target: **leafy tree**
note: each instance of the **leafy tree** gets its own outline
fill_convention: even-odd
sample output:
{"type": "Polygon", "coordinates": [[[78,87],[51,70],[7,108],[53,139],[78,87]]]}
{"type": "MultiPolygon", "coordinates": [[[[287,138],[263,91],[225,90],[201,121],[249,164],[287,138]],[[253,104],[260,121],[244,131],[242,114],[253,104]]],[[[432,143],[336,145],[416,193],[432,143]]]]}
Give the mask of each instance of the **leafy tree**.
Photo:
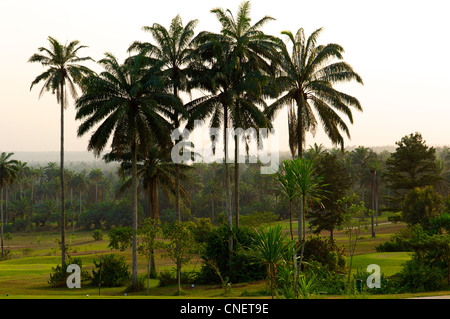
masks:
{"type": "Polygon", "coordinates": [[[364,214],[366,210],[365,203],[361,201],[362,202],[357,203],[357,196],[356,194],[346,197],[340,200],[338,200],[338,204],[345,206],[345,212],[343,221],[342,226],[348,237],[349,243],[350,265],[349,263],[348,278],[347,283],[349,283],[351,278],[351,273],[353,262],[353,258],[355,251],[357,242],[359,238],[362,230],[363,232],[367,226],[364,221],[364,214]]]}
{"type": "Polygon", "coordinates": [[[196,243],[193,235],[185,223],[176,221],[172,223],[165,223],[163,226],[163,235],[168,241],[164,246],[168,256],[176,263],[177,267],[178,291],[179,295],[181,292],[181,272],[182,266],[186,264],[191,260],[193,256],[197,251],[196,243]]]}
{"type": "Polygon", "coordinates": [[[111,229],[108,234],[109,240],[108,248],[114,249],[118,249],[121,251],[123,251],[132,245],[132,237],[133,231],[131,227],[127,226],[120,226],[111,229]]]}
{"type": "Polygon", "coordinates": [[[435,148],[427,146],[420,133],[416,133],[403,137],[400,141],[396,142],[397,148],[386,161],[386,178],[394,193],[392,200],[398,207],[406,194],[411,190],[417,187],[421,188],[430,185],[434,185],[439,181],[436,160],[436,152],[435,148]]]}
{"type": "Polygon", "coordinates": [[[340,226],[343,221],[343,207],[336,202],[345,196],[347,192],[351,187],[352,181],[346,170],[345,166],[339,159],[337,154],[325,153],[316,160],[317,174],[323,177],[323,183],[322,190],[326,193],[326,197],[321,200],[321,204],[322,205],[311,211],[310,226],[315,227],[314,232],[319,233],[323,230],[330,231],[330,238],[333,239],[333,231],[336,227],[340,226]]]}
{"type": "Polygon", "coordinates": [[[144,220],[144,221],[138,231],[139,235],[139,241],[138,252],[144,256],[147,261],[147,295],[149,292],[149,278],[156,278],[156,269],[154,257],[154,250],[160,246],[157,240],[157,236],[161,233],[161,222],[157,219],[152,219],[148,218],[144,220]]]}
{"type": "Polygon", "coordinates": [[[272,120],[278,111],[285,105],[291,105],[289,112],[290,132],[296,136],[290,136],[291,152],[296,148],[298,157],[302,157],[306,131],[314,133],[320,119],[325,132],[333,144],[340,145],[343,149],[344,141],[341,130],[350,138],[349,130],[346,124],[336,111],[342,112],[352,124],[353,122],[351,108],[362,111],[360,103],[356,98],[340,91],[333,87],[336,84],[354,80],[359,83],[363,83],[361,78],[348,63],[342,61],[331,62],[333,58],[342,60],[343,49],[340,45],[332,43],[325,45],[317,45],[317,40],[323,29],[317,29],[306,39],[303,28],[300,28],[294,36],[289,30],[281,33],[287,36],[292,46],[292,51],[290,55],[286,46],[282,46],[281,50],[280,73],[277,81],[278,89],[281,95],[267,110],[267,117],[272,120]],[[318,119],[313,111],[313,107],[316,111],[318,119]],[[293,121],[296,112],[296,121],[293,121]],[[296,109],[292,108],[295,104],[296,109]]]}
{"type": "Polygon", "coordinates": [[[93,59],[89,57],[81,57],[77,56],[78,51],[86,46],[79,45],[79,40],[71,41],[68,45],[63,45],[52,37],[48,37],[50,48],[41,47],[37,50],[41,53],[36,53],[29,58],[28,62],[39,63],[46,67],[47,70],[35,78],[31,84],[30,91],[38,82],[45,81],[40,93],[39,97],[46,91],[51,91],[54,95],[56,92],[57,101],[60,105],[60,136],[61,140],[60,149],[60,168],[61,220],[60,225],[61,229],[62,253],[62,265],[65,264],[65,194],[64,167],[64,111],[67,106],[66,86],[68,86],[71,94],[73,98],[77,98],[76,85],[80,86],[83,78],[93,73],[90,69],[78,63],[91,60],[93,59]]]}
{"type": "Polygon", "coordinates": [[[3,259],[4,255],[3,237],[4,233],[3,198],[3,193],[4,187],[12,182],[17,178],[18,168],[18,161],[11,158],[14,153],[10,153],[2,152],[0,156],[0,200],[1,222],[1,259],[3,259]]]}
{"type": "Polygon", "coordinates": [[[442,214],[444,211],[444,205],[442,197],[434,191],[432,186],[427,186],[423,188],[415,188],[408,193],[402,203],[402,220],[411,225],[417,224],[421,224],[424,229],[429,229],[430,225],[430,219],[435,218],[442,214]]]}

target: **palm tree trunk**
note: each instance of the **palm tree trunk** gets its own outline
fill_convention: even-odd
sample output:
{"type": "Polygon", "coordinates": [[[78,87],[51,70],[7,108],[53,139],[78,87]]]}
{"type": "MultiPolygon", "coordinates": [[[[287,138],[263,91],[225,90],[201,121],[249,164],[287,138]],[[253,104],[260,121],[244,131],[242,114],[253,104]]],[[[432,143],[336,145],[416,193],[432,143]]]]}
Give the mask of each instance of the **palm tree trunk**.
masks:
{"type": "Polygon", "coordinates": [[[229,231],[228,250],[229,257],[228,260],[231,267],[232,261],[233,244],[232,227],[232,221],[231,202],[230,179],[229,169],[228,156],[228,141],[227,137],[228,119],[228,109],[226,105],[224,105],[224,141],[225,173],[225,178],[226,200],[226,216],[228,224],[229,231]]]}
{"type": "Polygon", "coordinates": [[[215,211],[214,200],[214,194],[212,194],[211,204],[212,204],[211,220],[212,223],[214,223],[215,216],[215,212],[214,209],[215,211]]]}
{"type": "Polygon", "coordinates": [[[175,176],[176,194],[176,216],[178,221],[181,221],[180,201],[180,182],[179,171],[179,167],[176,163],[175,166],[175,176]]]}
{"type": "Polygon", "coordinates": [[[291,240],[293,240],[293,236],[292,221],[292,200],[290,200],[289,205],[289,209],[290,225],[290,232],[291,240]]]}
{"type": "Polygon", "coordinates": [[[235,142],[235,150],[234,154],[235,162],[234,167],[235,173],[234,177],[235,189],[235,223],[236,229],[239,225],[239,165],[238,161],[239,151],[238,146],[239,148],[239,140],[237,135],[234,136],[235,142]]]}
{"type": "Polygon", "coordinates": [[[297,136],[298,150],[297,148],[298,154],[298,158],[302,158],[303,152],[303,138],[304,140],[303,133],[304,135],[303,128],[302,114],[304,106],[303,105],[303,99],[302,97],[297,100],[297,108],[298,106],[297,113],[297,117],[298,115],[297,122],[297,136]]]}
{"type": "Polygon", "coordinates": [[[132,239],[132,286],[135,287],[137,283],[137,233],[136,235],[137,229],[137,200],[138,194],[137,171],[137,144],[134,140],[131,147],[132,155],[132,214],[132,228],[133,232],[132,239]]]}
{"type": "Polygon", "coordinates": [[[3,234],[4,229],[3,222],[3,186],[0,185],[0,208],[1,228],[1,249],[1,260],[3,260],[4,252],[3,234]]]}
{"type": "Polygon", "coordinates": [[[154,219],[160,219],[159,214],[158,195],[158,189],[157,185],[158,185],[157,179],[153,179],[151,183],[152,183],[152,208],[153,214],[152,212],[153,218],[154,219]]]}
{"type": "Polygon", "coordinates": [[[65,82],[61,81],[60,89],[61,117],[61,134],[60,157],[60,170],[61,192],[61,225],[60,223],[61,231],[61,239],[62,261],[62,268],[65,264],[65,206],[65,196],[64,173],[64,83],[65,82]]]}

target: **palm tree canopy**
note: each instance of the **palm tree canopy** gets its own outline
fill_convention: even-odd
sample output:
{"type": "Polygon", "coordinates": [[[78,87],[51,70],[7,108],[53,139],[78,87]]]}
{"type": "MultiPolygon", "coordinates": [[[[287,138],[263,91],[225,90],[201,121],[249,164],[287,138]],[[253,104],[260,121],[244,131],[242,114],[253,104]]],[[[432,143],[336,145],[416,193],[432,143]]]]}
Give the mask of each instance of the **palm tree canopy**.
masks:
{"type": "Polygon", "coordinates": [[[89,140],[88,150],[93,150],[97,157],[105,147],[110,137],[112,137],[112,148],[117,151],[126,151],[128,142],[135,142],[139,145],[150,145],[151,139],[155,137],[162,146],[170,144],[169,124],[164,116],[168,110],[174,107],[183,112],[182,105],[178,98],[163,91],[164,78],[161,74],[160,63],[149,64],[149,60],[141,54],[129,59],[123,64],[119,64],[116,58],[111,53],[106,53],[106,57],[98,62],[106,69],[99,75],[92,75],[86,79],[84,94],[77,100],[76,105],[77,110],[76,119],[81,119],[85,121],[79,126],[78,135],[81,136],[98,124],[100,124],[89,140]]]}
{"type": "MultiPolygon", "coordinates": [[[[296,131],[309,131],[314,133],[318,124],[319,119],[325,132],[333,144],[344,146],[344,140],[341,131],[350,137],[350,133],[347,125],[337,112],[343,113],[352,124],[353,118],[351,108],[362,111],[362,106],[356,98],[334,88],[335,84],[351,81],[363,84],[363,80],[348,63],[342,61],[344,49],[339,45],[332,43],[325,45],[317,45],[317,40],[323,28],[316,30],[306,39],[303,28],[300,28],[294,36],[289,30],[281,33],[287,36],[292,45],[292,51],[290,55],[285,44],[281,46],[281,55],[279,75],[277,79],[277,86],[281,96],[267,108],[267,115],[271,120],[284,105],[295,105],[297,109],[297,115],[300,121],[294,125],[301,125],[296,131]],[[331,59],[338,59],[337,63],[331,59]]],[[[297,147],[302,149],[304,142],[304,132],[301,136],[297,136],[297,147]]]]}
{"type": "MultiPolygon", "coordinates": [[[[39,82],[44,81],[44,84],[40,92],[39,97],[46,91],[50,91],[54,94],[57,93],[57,100],[60,104],[61,90],[61,86],[65,87],[67,85],[73,98],[77,98],[76,84],[80,85],[84,77],[93,73],[93,71],[78,63],[86,61],[93,61],[92,57],[78,57],[77,54],[80,49],[87,48],[83,45],[79,45],[79,40],[72,41],[68,44],[64,45],[52,37],[47,37],[51,48],[42,47],[38,48],[39,53],[35,53],[29,58],[28,62],[36,63],[41,63],[47,70],[35,78],[35,80],[31,83],[30,90],[39,82]]],[[[66,101],[62,101],[65,107],[67,107],[66,101]]],[[[64,94],[65,98],[68,95],[64,94]]]]}
{"type": "Polygon", "coordinates": [[[11,158],[14,153],[10,153],[2,152],[0,156],[0,187],[3,188],[4,186],[9,184],[14,181],[17,177],[18,172],[19,170],[19,166],[18,168],[19,163],[17,160],[11,159],[11,158]]]}

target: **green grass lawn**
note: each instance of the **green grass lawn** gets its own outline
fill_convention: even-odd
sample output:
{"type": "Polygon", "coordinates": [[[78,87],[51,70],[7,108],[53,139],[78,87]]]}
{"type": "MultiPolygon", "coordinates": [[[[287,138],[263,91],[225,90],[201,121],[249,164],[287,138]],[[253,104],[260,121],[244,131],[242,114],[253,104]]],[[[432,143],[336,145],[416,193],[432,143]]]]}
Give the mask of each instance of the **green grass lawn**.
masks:
{"type": "MultiPolygon", "coordinates": [[[[98,287],[93,287],[84,282],[81,289],[57,288],[50,288],[47,282],[53,267],[61,263],[60,251],[58,247],[57,239],[59,235],[57,230],[37,233],[12,233],[12,239],[5,241],[5,248],[11,250],[11,259],[0,261],[0,298],[123,298],[126,287],[110,288],[102,288],[99,295],[98,287]]],[[[378,264],[383,274],[390,276],[401,270],[402,264],[410,258],[408,253],[377,253],[374,247],[383,242],[389,240],[389,236],[405,225],[400,223],[396,224],[385,224],[380,221],[380,225],[376,229],[376,237],[371,239],[370,232],[362,233],[353,260],[352,274],[356,272],[358,268],[365,270],[369,264],[378,264]]],[[[131,249],[120,251],[108,249],[108,237],[105,233],[103,240],[95,241],[90,231],[78,231],[73,235],[68,231],[66,240],[70,246],[70,254],[81,258],[83,263],[83,269],[91,273],[94,267],[93,260],[102,254],[111,253],[123,255],[131,269],[131,249]]],[[[269,290],[265,281],[250,283],[232,284],[231,293],[226,297],[237,298],[270,298],[269,290]]],[[[189,286],[183,287],[184,297],[191,298],[224,298],[223,291],[220,285],[197,285],[193,288],[189,286]]],[[[158,280],[152,279],[150,283],[150,297],[155,298],[171,298],[176,296],[177,286],[158,287],[158,280]]],[[[156,251],[156,266],[158,271],[175,269],[175,262],[161,255],[162,251],[156,251]]],[[[183,271],[199,271],[202,265],[200,258],[195,257],[190,264],[183,267],[183,271]]],[[[341,231],[335,231],[334,236],[338,245],[347,246],[346,235],[341,231]]],[[[139,256],[138,261],[138,276],[145,276],[147,267],[145,259],[139,256]]],[[[127,295],[139,298],[148,298],[145,290],[137,293],[130,293],[127,295]]],[[[276,222],[282,225],[284,231],[289,233],[289,221],[276,222]]],[[[294,236],[297,232],[296,222],[293,226],[294,236]]],[[[328,232],[323,232],[321,236],[329,236],[328,232]]],[[[308,229],[307,235],[313,235],[308,229]]],[[[396,298],[399,296],[390,296],[396,298]]]]}

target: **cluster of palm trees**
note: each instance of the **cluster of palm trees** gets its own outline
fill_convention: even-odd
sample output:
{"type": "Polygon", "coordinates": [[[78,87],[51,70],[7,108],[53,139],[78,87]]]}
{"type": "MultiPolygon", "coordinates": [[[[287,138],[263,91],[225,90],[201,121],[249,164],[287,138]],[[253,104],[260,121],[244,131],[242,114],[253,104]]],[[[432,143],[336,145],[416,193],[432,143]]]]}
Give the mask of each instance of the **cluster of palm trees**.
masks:
{"type": "MultiPolygon", "coordinates": [[[[105,53],[105,57],[97,62],[103,70],[98,74],[80,64],[93,58],[77,56],[83,47],[77,40],[64,45],[49,36],[50,48],[42,48],[28,60],[43,64],[47,69],[33,81],[31,87],[44,81],[41,94],[46,90],[56,94],[61,110],[61,145],[60,174],[62,263],[65,263],[64,240],[65,233],[64,132],[64,110],[67,106],[67,87],[76,101],[76,119],[83,121],[78,130],[79,137],[92,131],[87,148],[99,157],[110,142],[111,151],[105,158],[121,162],[124,173],[129,174],[133,208],[132,228],[137,231],[137,195],[139,179],[149,172],[144,172],[139,164],[149,161],[171,162],[167,156],[173,144],[170,133],[183,125],[190,130],[196,120],[209,121],[210,127],[223,129],[223,147],[225,159],[229,158],[227,128],[270,128],[277,112],[289,104],[290,143],[292,155],[302,158],[306,132],[315,132],[319,121],[332,142],[344,146],[343,133],[350,137],[348,126],[338,113],[344,114],[352,122],[352,109],[363,110],[357,99],[333,88],[336,83],[354,80],[362,84],[360,76],[343,60],[343,48],[337,44],[317,45],[320,28],[306,38],[302,28],[294,35],[290,31],[283,32],[288,38],[293,51],[278,37],[266,34],[261,29],[274,18],[266,16],[252,24],[250,17],[250,2],[242,2],[234,16],[230,10],[219,8],[211,10],[221,25],[220,32],[203,31],[195,35],[196,19],[184,24],[178,15],[172,20],[168,29],[157,23],[143,29],[151,34],[155,42],[133,42],[129,48],[130,57],[121,63],[112,53],[105,53]],[[200,97],[184,102],[181,95],[195,91],[202,93],[200,97]],[[76,95],[77,85],[81,90],[81,96],[76,95]],[[267,99],[275,101],[268,105],[267,99]]],[[[186,165],[173,163],[165,168],[174,172],[175,182],[172,189],[175,193],[177,218],[179,219],[182,190],[179,183],[186,165]]],[[[226,219],[231,231],[232,225],[230,167],[225,160],[226,219]]],[[[239,194],[239,180],[238,146],[244,136],[235,136],[234,193],[239,194]]],[[[136,233],[133,235],[133,284],[137,277],[136,233]]],[[[234,196],[236,225],[239,221],[239,196],[234,196]]],[[[149,193],[159,183],[156,179],[148,185],[149,193]]],[[[156,201],[152,201],[154,209],[153,217],[158,218],[156,201]]],[[[234,248],[230,239],[230,252],[234,248]]]]}
{"type": "MultiPolygon", "coordinates": [[[[45,166],[34,166],[22,161],[13,159],[14,153],[7,153],[3,152],[0,158],[2,198],[5,202],[2,206],[3,216],[3,224],[7,225],[11,222],[15,229],[24,229],[33,222],[38,226],[44,226],[54,220],[60,198],[58,194],[60,185],[59,174],[59,168],[56,162],[50,162],[45,166]],[[22,220],[22,226],[14,225],[22,220]]],[[[108,199],[111,188],[111,182],[106,178],[100,168],[94,168],[89,171],[84,170],[76,170],[64,169],[64,175],[66,194],[69,198],[65,206],[72,212],[71,222],[74,229],[75,215],[81,216],[84,206],[108,199]]]]}

